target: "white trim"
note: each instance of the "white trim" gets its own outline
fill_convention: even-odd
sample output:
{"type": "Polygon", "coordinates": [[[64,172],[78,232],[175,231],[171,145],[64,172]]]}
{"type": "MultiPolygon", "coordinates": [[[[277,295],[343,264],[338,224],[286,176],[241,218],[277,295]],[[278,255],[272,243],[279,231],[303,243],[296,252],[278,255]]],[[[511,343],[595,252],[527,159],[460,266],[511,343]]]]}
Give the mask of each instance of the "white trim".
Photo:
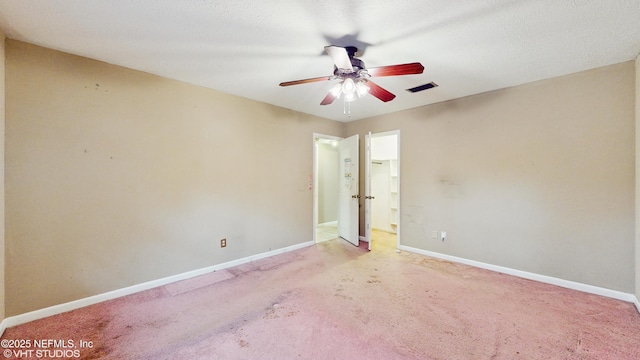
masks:
{"type": "Polygon", "coordinates": [[[274,250],[219,264],[163,278],[142,283],[96,295],[61,304],[56,305],[3,319],[0,323],[0,336],[3,334],[5,329],[32,321],[55,315],[102,302],[162,286],[179,281],[240,265],[277,255],[315,245],[314,241],[310,241],[274,250]]]}
{"type": "Polygon", "coordinates": [[[369,242],[369,240],[365,237],[367,236],[359,236],[359,240],[365,242],[369,242]]]}
{"type": "Polygon", "coordinates": [[[401,150],[401,133],[400,129],[395,130],[397,142],[397,161],[396,165],[397,179],[397,201],[398,201],[397,205],[398,209],[397,221],[395,230],[396,234],[396,247],[399,247],[401,243],[402,207],[402,195],[402,170],[401,161],[402,157],[401,150]]]}
{"type": "Polygon", "coordinates": [[[365,143],[364,148],[365,152],[364,177],[364,210],[364,241],[368,243],[368,250],[372,250],[372,217],[371,213],[373,209],[371,193],[372,189],[371,190],[372,181],[371,183],[372,169],[372,157],[371,159],[372,151],[371,146],[372,134],[370,130],[365,136],[365,143]]]}
{"type": "Polygon", "coordinates": [[[537,281],[571,289],[634,303],[640,312],[640,305],[637,298],[632,294],[600,287],[585,284],[544,275],[537,274],[528,272],[481,262],[420,249],[402,245],[398,249],[445,260],[468,265],[510,275],[531,280],[537,281]]]}
{"type": "Polygon", "coordinates": [[[634,303],[636,307],[636,308],[640,314],[640,302],[637,296],[635,296],[634,299],[634,303]]]}

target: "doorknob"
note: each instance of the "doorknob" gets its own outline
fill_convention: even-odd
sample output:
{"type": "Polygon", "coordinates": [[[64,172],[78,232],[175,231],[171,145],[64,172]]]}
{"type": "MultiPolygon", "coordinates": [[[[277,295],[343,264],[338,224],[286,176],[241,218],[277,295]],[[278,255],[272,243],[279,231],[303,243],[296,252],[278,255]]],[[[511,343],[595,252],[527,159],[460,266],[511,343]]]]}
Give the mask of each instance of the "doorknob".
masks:
{"type": "Polygon", "coordinates": [[[373,196],[365,196],[365,199],[375,199],[375,197],[373,196]]]}

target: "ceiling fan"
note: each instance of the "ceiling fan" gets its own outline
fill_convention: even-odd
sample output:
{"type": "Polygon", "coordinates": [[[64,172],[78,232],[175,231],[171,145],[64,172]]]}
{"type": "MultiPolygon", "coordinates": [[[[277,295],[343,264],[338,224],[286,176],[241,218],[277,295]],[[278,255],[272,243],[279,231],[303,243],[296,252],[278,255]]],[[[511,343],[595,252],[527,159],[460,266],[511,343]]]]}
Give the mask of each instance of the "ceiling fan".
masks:
{"type": "MultiPolygon", "coordinates": [[[[278,84],[281,86],[287,86],[331,80],[340,80],[329,92],[320,104],[325,105],[331,104],[336,99],[342,95],[346,104],[369,93],[383,102],[387,102],[394,99],[395,95],[371,81],[372,77],[394,76],[403,75],[421,74],[424,69],[423,65],[418,62],[378,67],[367,69],[363,61],[355,57],[358,48],[351,46],[343,47],[332,45],[324,48],[327,53],[335,64],[333,75],[285,82],[278,84]]],[[[437,86],[434,82],[409,89],[406,91],[415,92],[425,90],[437,86]]]]}

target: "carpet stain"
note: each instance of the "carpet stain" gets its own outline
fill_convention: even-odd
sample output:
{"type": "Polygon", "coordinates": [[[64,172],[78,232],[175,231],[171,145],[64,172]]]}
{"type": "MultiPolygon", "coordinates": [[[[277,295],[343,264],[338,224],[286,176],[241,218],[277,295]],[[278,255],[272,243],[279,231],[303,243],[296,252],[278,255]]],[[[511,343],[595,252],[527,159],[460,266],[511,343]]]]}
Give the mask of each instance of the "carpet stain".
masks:
{"type": "Polygon", "coordinates": [[[158,320],[151,322],[144,323],[144,325],[145,327],[162,328],[167,325],[168,325],[169,322],[168,319],[158,319],[158,320]]]}
{"type": "Polygon", "coordinates": [[[342,294],[337,293],[335,294],[334,295],[334,296],[347,300],[353,300],[353,297],[342,294]]]}
{"type": "Polygon", "coordinates": [[[371,279],[366,282],[369,283],[381,283],[381,280],[379,280],[377,275],[369,275],[371,279]]]}
{"type": "Polygon", "coordinates": [[[242,347],[248,347],[249,345],[249,343],[242,339],[241,338],[238,342],[239,346],[242,347]]]}

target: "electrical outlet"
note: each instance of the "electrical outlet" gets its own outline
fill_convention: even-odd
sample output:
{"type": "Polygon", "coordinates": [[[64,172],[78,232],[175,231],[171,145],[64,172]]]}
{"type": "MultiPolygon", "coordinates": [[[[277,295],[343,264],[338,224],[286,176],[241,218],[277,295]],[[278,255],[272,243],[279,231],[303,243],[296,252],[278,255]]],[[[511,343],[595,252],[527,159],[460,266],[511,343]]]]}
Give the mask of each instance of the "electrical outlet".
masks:
{"type": "Polygon", "coordinates": [[[446,240],[447,236],[447,235],[446,231],[441,231],[440,236],[442,241],[444,242],[446,240]]]}
{"type": "Polygon", "coordinates": [[[220,247],[222,248],[226,247],[227,243],[227,242],[226,238],[224,238],[220,240],[220,247]]]}

